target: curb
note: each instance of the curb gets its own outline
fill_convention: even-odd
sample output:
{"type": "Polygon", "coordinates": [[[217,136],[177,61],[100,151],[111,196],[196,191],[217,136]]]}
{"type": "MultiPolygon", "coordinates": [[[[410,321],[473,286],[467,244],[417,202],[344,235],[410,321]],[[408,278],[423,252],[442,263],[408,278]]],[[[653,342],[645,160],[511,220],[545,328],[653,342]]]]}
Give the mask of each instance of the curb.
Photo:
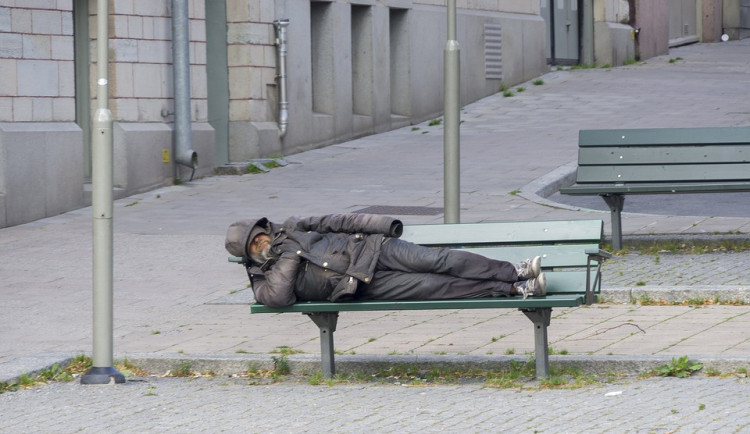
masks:
{"type": "MultiPolygon", "coordinates": [[[[512,363],[526,363],[530,358],[523,356],[492,355],[488,356],[458,355],[337,355],[336,360],[336,373],[343,374],[375,375],[396,367],[412,367],[418,370],[447,369],[467,372],[509,369],[512,363]]],[[[207,355],[203,356],[168,355],[155,357],[151,355],[129,355],[127,360],[146,371],[161,375],[180,366],[189,366],[191,370],[198,372],[211,372],[220,376],[237,375],[252,369],[274,369],[274,355],[246,354],[244,355],[220,357],[207,355]]],[[[550,365],[554,368],[574,368],[593,375],[608,375],[613,374],[631,376],[647,373],[662,365],[671,363],[675,356],[597,356],[575,355],[550,355],[550,365]]],[[[750,357],[703,355],[690,357],[691,360],[703,363],[704,369],[727,373],[750,369],[750,357]]],[[[286,357],[292,375],[309,375],[320,371],[320,356],[309,354],[295,354],[286,357]]]]}
{"type": "MultiPolygon", "coordinates": [[[[396,367],[419,371],[442,369],[462,372],[501,370],[508,370],[512,363],[526,363],[529,357],[496,355],[484,356],[462,355],[341,355],[336,357],[337,374],[375,375],[396,367]]],[[[158,376],[163,376],[176,369],[187,368],[191,371],[221,376],[239,375],[251,370],[274,370],[274,355],[247,354],[232,356],[165,354],[156,356],[149,354],[131,354],[114,360],[127,360],[139,368],[158,376]]],[[[549,358],[552,369],[571,368],[590,375],[636,376],[648,373],[660,366],[671,364],[675,356],[618,356],[552,355],[549,358]]],[[[726,374],[750,370],[750,357],[706,355],[695,355],[689,359],[703,364],[703,370],[696,375],[710,371],[726,374]]],[[[286,360],[290,368],[290,375],[310,375],[320,371],[320,356],[311,354],[288,355],[286,360]]],[[[46,360],[46,366],[40,365],[34,370],[14,374],[3,369],[0,373],[0,382],[14,382],[22,375],[34,376],[58,363],[62,365],[70,361],[71,357],[53,354],[33,358],[40,361],[46,360]]]]}
{"type": "Polygon", "coordinates": [[[614,287],[602,288],[600,295],[600,303],[636,304],[634,303],[646,304],[650,302],[654,304],[677,304],[682,303],[705,304],[750,304],[750,286],[736,286],[722,285],[718,286],[696,285],[694,286],[656,286],[634,287],[614,287]]]}
{"type": "MultiPolygon", "coordinates": [[[[561,187],[569,186],[575,183],[577,172],[577,161],[574,160],[536,179],[522,187],[519,196],[537,204],[559,209],[591,213],[593,218],[597,218],[597,215],[609,215],[611,211],[607,211],[585,208],[561,203],[549,200],[548,197],[559,191],[561,187]]],[[[688,246],[718,246],[726,242],[733,242],[750,243],[750,233],[730,234],[685,233],[681,234],[663,234],[631,235],[623,234],[623,242],[627,241],[629,249],[667,242],[679,242],[688,246]]],[[[623,215],[659,215],[653,214],[626,212],[624,210],[623,215]]],[[[604,240],[611,243],[611,237],[604,240]]]]}

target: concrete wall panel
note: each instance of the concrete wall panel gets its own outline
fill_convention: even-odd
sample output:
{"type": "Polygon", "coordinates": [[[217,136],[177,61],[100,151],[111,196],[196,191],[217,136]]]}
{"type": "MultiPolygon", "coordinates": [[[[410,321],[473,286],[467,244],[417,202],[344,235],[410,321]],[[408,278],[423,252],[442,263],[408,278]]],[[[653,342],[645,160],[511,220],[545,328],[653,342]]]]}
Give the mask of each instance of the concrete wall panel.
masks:
{"type": "Polygon", "coordinates": [[[669,3],[662,0],[636,0],[635,13],[635,24],[640,29],[637,38],[638,59],[646,59],[668,53],[669,47],[669,3]]]}
{"type": "Polygon", "coordinates": [[[3,224],[9,226],[16,225],[66,212],[83,206],[83,166],[82,131],[74,123],[0,123],[0,155],[5,160],[0,170],[0,185],[4,185],[3,224]]]}
{"type": "Polygon", "coordinates": [[[617,66],[622,65],[624,61],[635,59],[635,46],[632,34],[633,28],[628,25],[605,22],[595,22],[595,60],[597,65],[606,65],[617,66]]]}
{"type": "MultiPolygon", "coordinates": [[[[114,124],[114,185],[128,194],[134,194],[165,185],[172,185],[175,175],[174,156],[172,150],[173,134],[172,125],[160,123],[123,123],[119,122],[114,124]],[[163,162],[162,153],[166,148],[170,155],[169,162],[163,162]]],[[[212,173],[214,165],[214,141],[213,130],[208,123],[192,123],[192,149],[198,154],[199,166],[194,176],[204,176],[212,173]]],[[[180,165],[178,175],[184,181],[189,179],[191,169],[186,173],[180,165]]]]}

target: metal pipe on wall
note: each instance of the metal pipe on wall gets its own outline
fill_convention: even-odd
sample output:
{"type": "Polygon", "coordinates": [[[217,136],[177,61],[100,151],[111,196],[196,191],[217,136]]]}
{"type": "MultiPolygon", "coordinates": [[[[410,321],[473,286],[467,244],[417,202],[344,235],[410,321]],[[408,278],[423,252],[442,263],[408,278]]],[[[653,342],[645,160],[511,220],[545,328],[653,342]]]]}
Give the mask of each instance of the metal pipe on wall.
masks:
{"type": "Polygon", "coordinates": [[[277,69],[278,73],[276,77],[278,88],[278,96],[279,100],[278,115],[279,134],[280,138],[284,137],[287,131],[288,121],[288,105],[286,84],[287,84],[286,64],[287,50],[287,36],[286,31],[289,24],[289,19],[274,20],[274,25],[276,29],[277,63],[277,69]]]}
{"type": "Polygon", "coordinates": [[[172,37],[173,59],[174,105],[174,153],[176,162],[196,170],[198,163],[198,155],[192,148],[191,129],[191,111],[189,45],[189,15],[188,0],[172,0],[172,37]]]}

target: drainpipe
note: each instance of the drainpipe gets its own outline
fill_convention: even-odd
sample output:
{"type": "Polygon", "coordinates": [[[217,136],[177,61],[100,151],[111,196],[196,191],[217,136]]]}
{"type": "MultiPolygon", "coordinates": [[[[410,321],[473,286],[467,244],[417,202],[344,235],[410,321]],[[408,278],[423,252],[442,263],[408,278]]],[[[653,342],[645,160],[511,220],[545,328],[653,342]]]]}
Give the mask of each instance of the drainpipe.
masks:
{"type": "Polygon", "coordinates": [[[278,73],[276,77],[278,88],[279,110],[278,116],[279,132],[280,138],[284,137],[286,133],[288,124],[288,106],[286,86],[287,79],[286,70],[287,44],[287,38],[286,29],[289,24],[289,19],[283,19],[274,21],[277,35],[276,39],[277,53],[277,69],[278,73]]]}
{"type": "Polygon", "coordinates": [[[189,47],[189,25],[188,0],[172,0],[172,25],[173,59],[174,105],[174,147],[175,161],[179,164],[187,166],[193,169],[193,175],[198,164],[197,154],[192,148],[191,139],[190,80],[189,47]]]}

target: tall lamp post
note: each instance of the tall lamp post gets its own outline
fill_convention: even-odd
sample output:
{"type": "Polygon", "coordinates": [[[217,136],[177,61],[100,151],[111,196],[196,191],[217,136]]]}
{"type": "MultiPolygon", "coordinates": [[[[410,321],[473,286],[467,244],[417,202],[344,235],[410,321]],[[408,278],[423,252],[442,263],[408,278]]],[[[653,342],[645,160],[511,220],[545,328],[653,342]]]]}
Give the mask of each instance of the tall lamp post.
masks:
{"type": "Polygon", "coordinates": [[[93,367],[81,376],[81,384],[94,384],[125,383],[125,377],[113,365],[113,196],[113,149],[112,130],[113,120],[108,105],[108,0],[97,0],[97,107],[92,124],[92,177],[93,191],[92,198],[93,220],[93,367]]]}
{"type": "Polygon", "coordinates": [[[460,121],[459,109],[460,99],[459,81],[460,77],[459,43],[456,39],[456,0],[447,0],[447,40],[444,51],[444,209],[444,223],[460,223],[460,137],[459,133],[460,121]]]}

